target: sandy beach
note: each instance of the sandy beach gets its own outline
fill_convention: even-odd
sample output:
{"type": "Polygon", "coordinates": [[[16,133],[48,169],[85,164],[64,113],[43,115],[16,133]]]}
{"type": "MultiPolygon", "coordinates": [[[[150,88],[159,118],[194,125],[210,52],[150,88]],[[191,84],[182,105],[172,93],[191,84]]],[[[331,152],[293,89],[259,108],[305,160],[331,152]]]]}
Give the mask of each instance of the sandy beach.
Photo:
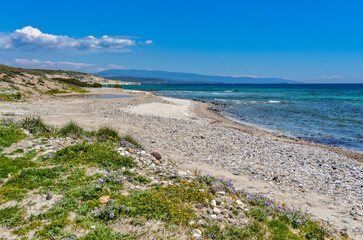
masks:
{"type": "Polygon", "coordinates": [[[132,134],[147,150],[160,152],[164,157],[173,161],[182,169],[197,170],[204,174],[211,174],[233,180],[236,186],[246,189],[251,192],[259,192],[277,201],[300,208],[323,220],[328,221],[340,230],[346,229],[351,237],[358,239],[363,238],[363,163],[363,154],[281,136],[252,127],[236,123],[221,116],[213,111],[213,105],[194,101],[160,97],[148,92],[113,89],[90,89],[91,94],[99,94],[128,95],[133,97],[106,99],[87,99],[79,95],[71,95],[60,97],[49,97],[27,102],[0,103],[0,113],[3,118],[20,119],[28,115],[41,116],[49,125],[60,126],[72,120],[88,130],[94,130],[101,126],[111,126],[123,134],[132,134]]]}

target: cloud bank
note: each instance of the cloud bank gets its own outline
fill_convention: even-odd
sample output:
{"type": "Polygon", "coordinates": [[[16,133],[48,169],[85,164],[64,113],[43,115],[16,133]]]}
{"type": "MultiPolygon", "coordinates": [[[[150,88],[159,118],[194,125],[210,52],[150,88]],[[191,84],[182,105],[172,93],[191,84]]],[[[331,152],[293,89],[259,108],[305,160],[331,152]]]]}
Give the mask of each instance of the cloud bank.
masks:
{"type": "Polygon", "coordinates": [[[122,36],[109,36],[105,35],[99,38],[89,36],[82,38],[74,38],[63,35],[54,35],[41,32],[39,29],[28,26],[21,29],[17,29],[12,33],[8,34],[4,33],[0,33],[0,49],[12,50],[16,49],[28,51],[44,50],[51,51],[49,50],[82,51],[97,51],[120,52],[129,51],[128,47],[134,46],[138,44],[148,45],[154,42],[150,40],[143,42],[138,42],[130,38],[122,36]]]}
{"type": "Polygon", "coordinates": [[[111,64],[106,66],[96,65],[97,64],[81,63],[65,61],[41,61],[37,59],[16,59],[12,61],[0,61],[0,63],[13,66],[16,67],[27,68],[44,69],[63,70],[78,71],[82,72],[93,73],[110,69],[124,69],[125,67],[123,66],[111,64]]]}

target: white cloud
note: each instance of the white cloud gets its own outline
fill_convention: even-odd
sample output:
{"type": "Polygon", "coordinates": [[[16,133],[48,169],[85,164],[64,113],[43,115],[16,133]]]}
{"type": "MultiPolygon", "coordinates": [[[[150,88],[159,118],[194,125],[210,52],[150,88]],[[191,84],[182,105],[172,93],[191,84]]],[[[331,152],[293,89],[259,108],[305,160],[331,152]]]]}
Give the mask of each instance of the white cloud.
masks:
{"type": "Polygon", "coordinates": [[[153,44],[153,41],[151,40],[147,40],[143,43],[148,45],[150,44],[153,44]]]}
{"type": "MultiPolygon", "coordinates": [[[[38,50],[66,50],[89,51],[99,51],[122,52],[129,51],[128,47],[137,45],[136,41],[124,36],[109,36],[105,35],[99,38],[89,36],[82,38],[74,38],[63,35],[57,35],[42,33],[39,29],[29,26],[16,30],[11,34],[0,33],[0,49],[5,49],[9,50],[16,49],[31,51],[38,50]]],[[[154,41],[148,40],[144,42],[139,42],[139,44],[152,44],[154,41]]]]}
{"type": "Polygon", "coordinates": [[[18,67],[27,68],[48,69],[63,70],[77,71],[93,73],[110,69],[124,69],[124,66],[115,65],[111,64],[106,66],[102,66],[94,64],[84,63],[80,63],[65,61],[60,61],[56,62],[52,61],[41,61],[37,59],[16,59],[13,61],[9,62],[4,62],[5,64],[14,66],[18,67]]]}

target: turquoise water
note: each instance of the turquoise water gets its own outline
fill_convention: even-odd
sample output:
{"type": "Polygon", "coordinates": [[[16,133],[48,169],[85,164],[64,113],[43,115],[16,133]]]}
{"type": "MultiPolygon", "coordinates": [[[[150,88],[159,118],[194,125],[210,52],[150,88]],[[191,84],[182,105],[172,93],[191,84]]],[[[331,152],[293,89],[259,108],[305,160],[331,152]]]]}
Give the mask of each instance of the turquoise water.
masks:
{"type": "Polygon", "coordinates": [[[149,90],[163,96],[188,99],[196,99],[219,104],[222,114],[241,122],[250,124],[282,134],[330,145],[342,146],[351,150],[363,152],[363,84],[280,84],[278,85],[163,85],[155,85],[123,86],[127,89],[149,90]]]}

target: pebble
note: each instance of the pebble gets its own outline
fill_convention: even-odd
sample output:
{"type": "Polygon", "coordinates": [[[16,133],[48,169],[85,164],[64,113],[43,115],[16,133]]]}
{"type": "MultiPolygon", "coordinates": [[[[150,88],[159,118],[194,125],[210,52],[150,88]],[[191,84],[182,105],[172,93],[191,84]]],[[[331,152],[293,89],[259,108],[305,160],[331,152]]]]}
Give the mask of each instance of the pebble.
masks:
{"type": "Polygon", "coordinates": [[[221,210],[220,209],[215,207],[214,209],[213,207],[213,213],[218,214],[222,213],[221,212],[221,210]]]}
{"type": "Polygon", "coordinates": [[[223,220],[223,215],[217,215],[217,221],[222,222],[223,220]]]}

